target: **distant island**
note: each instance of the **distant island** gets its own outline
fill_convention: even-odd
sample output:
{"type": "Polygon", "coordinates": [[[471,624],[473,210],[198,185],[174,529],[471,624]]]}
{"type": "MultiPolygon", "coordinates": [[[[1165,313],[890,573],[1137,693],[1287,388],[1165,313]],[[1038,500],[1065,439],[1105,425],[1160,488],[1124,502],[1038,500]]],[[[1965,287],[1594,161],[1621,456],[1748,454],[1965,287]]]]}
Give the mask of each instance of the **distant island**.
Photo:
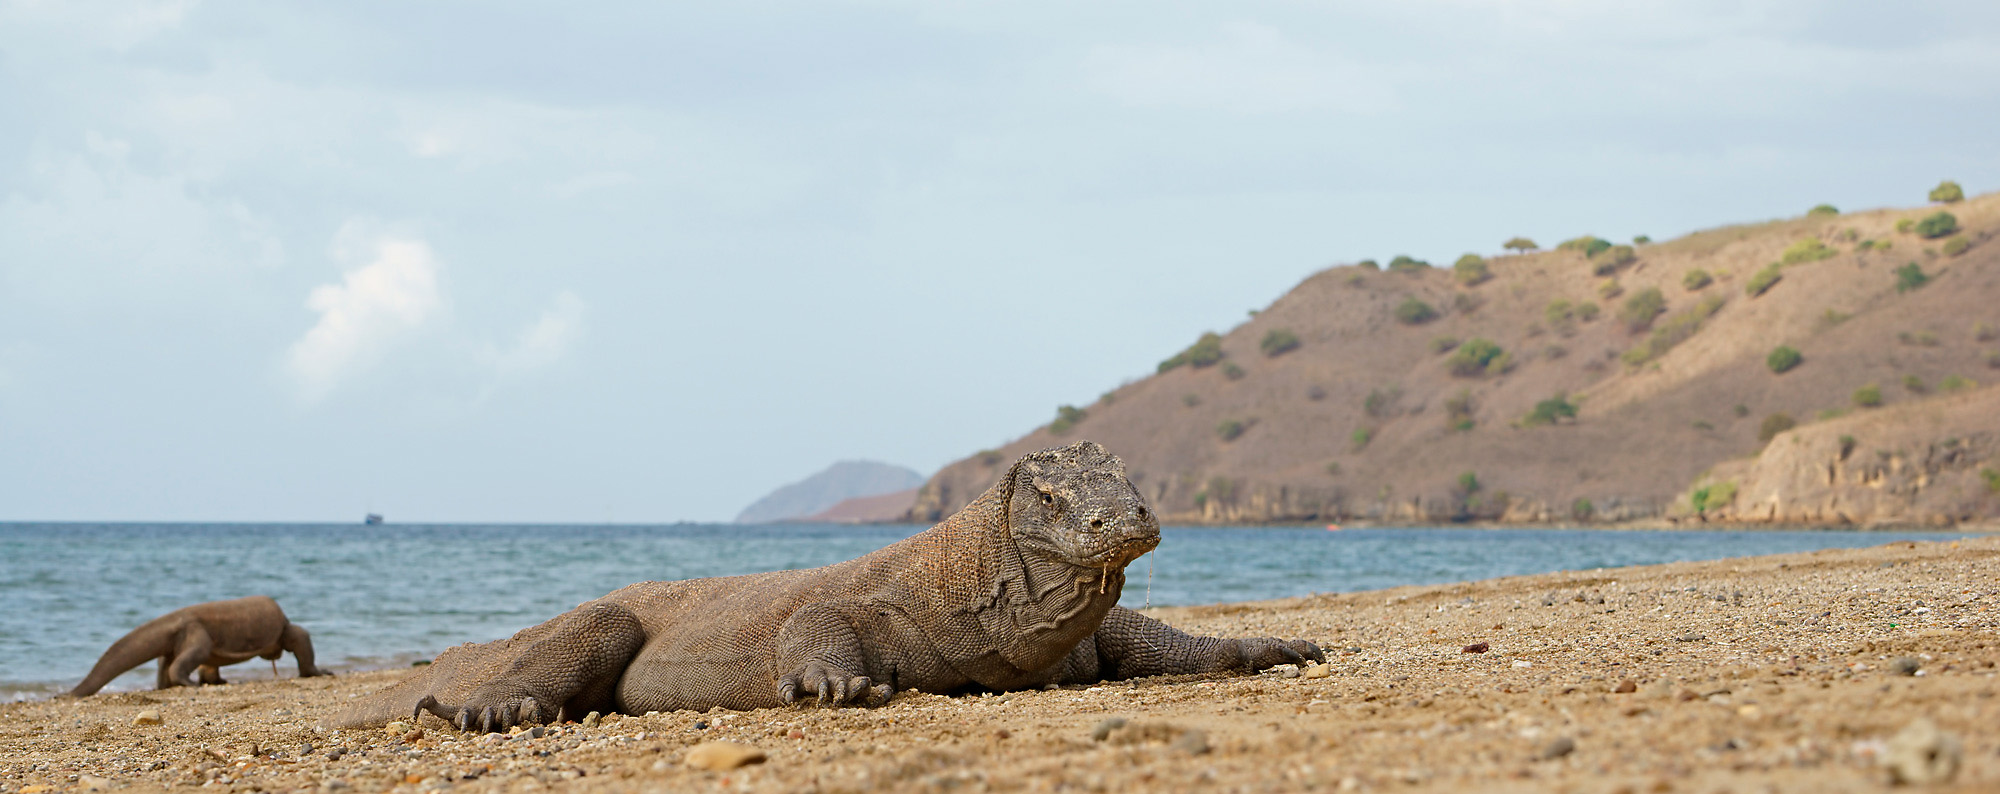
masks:
{"type": "Polygon", "coordinates": [[[736,518],[737,523],[764,523],[788,521],[854,523],[893,520],[906,513],[915,500],[916,489],[926,481],[923,475],[905,467],[880,462],[855,460],[838,462],[802,480],[782,486],[748,506],[736,518]]]}
{"type": "Polygon", "coordinates": [[[1131,477],[1170,523],[1358,522],[1389,523],[1490,522],[1533,525],[1592,523],[1890,526],[2000,524],[2000,386],[2000,244],[2000,193],[1968,198],[1947,182],[1926,206],[1844,213],[1823,204],[1798,217],[1713,229],[1662,242],[1580,235],[1547,248],[1522,237],[1496,242],[1506,254],[1470,253],[1441,267],[1405,256],[1328,268],[1313,275],[1239,326],[1203,336],[1157,364],[1157,373],[1082,403],[1056,407],[1052,421],[997,449],[980,451],[943,468],[922,487],[904,519],[929,523],[953,512],[989,486],[1019,454],[1085,437],[1103,443],[1127,460],[1131,477]]]}

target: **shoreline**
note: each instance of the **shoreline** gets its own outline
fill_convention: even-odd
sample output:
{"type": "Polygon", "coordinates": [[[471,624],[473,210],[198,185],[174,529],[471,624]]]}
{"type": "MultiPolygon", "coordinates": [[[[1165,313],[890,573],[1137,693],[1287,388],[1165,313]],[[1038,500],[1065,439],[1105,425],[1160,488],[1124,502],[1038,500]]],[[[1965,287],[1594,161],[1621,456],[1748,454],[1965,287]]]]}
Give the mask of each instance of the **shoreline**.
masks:
{"type": "Polygon", "coordinates": [[[677,712],[563,727],[538,738],[466,737],[427,717],[420,733],[315,730],[312,725],[352,697],[387,685],[396,671],[106,695],[80,700],[0,704],[0,794],[211,787],[234,791],[780,790],[784,791],[1141,789],[1647,791],[1777,790],[1874,791],[1887,786],[1893,738],[1921,718],[1957,738],[1960,766],[1947,790],[1990,790],[2000,783],[2000,565],[2000,536],[1538,575],[1150,611],[1157,617],[1198,633],[1312,638],[1330,651],[1325,668],[1237,677],[1148,679],[994,696],[946,697],[907,692],[880,709],[677,712]],[[756,746],[768,761],[725,772],[689,766],[689,749],[715,739],[756,746]],[[163,725],[133,725],[142,711],[157,711],[163,725]]]}

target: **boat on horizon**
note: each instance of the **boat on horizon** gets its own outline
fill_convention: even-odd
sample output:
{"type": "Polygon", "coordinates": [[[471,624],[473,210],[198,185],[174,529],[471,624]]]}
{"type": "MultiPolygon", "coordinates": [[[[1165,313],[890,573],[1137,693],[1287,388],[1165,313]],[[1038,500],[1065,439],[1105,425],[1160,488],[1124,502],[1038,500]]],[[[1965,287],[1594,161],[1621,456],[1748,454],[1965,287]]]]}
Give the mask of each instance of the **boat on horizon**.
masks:
{"type": "Polygon", "coordinates": [[[368,526],[377,526],[384,524],[384,518],[381,514],[371,512],[366,514],[363,523],[368,526]]]}

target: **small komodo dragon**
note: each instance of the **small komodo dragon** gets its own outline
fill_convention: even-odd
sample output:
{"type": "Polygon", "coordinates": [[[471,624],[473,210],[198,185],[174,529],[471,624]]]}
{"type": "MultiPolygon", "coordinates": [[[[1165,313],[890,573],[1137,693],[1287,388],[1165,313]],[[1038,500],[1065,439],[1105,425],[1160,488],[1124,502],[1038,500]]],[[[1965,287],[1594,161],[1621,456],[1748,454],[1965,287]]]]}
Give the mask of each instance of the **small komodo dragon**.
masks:
{"type": "Polygon", "coordinates": [[[332,727],[360,727],[432,713],[463,730],[497,731],[599,711],[633,714],[681,709],[774,707],[806,699],[833,706],[885,704],[896,691],[911,689],[938,694],[1007,690],[1155,675],[1256,670],[1325,657],[1311,641],[1193,636],[1117,605],[1127,564],[1158,546],[1160,526],[1126,476],[1123,462],[1096,443],[1084,441],[1023,456],[997,484],[963,510],[921,533],[855,559],[822,568],[630,585],[504,640],[449,648],[430,665],[332,718],[332,727]]]}
{"type": "Polygon", "coordinates": [[[223,684],[218,667],[262,657],[274,662],[287,650],[297,659],[300,677],[332,675],[316,667],[309,635],[305,629],[289,621],[276,602],[267,595],[190,605],[145,623],[111,645],[84,680],[67,694],[75,698],[94,694],[114,678],[152,659],[160,660],[156,687],[194,686],[193,674],[198,670],[201,684],[223,684]]]}

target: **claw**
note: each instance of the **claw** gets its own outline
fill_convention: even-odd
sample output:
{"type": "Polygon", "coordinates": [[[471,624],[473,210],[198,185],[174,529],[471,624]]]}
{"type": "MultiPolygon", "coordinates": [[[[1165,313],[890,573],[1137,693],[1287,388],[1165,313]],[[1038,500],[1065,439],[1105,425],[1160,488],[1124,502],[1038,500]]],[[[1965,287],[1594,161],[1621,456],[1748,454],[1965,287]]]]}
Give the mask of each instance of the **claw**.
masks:
{"type": "Polygon", "coordinates": [[[779,689],[779,694],[781,701],[787,704],[795,703],[797,699],[797,682],[788,676],[786,679],[780,682],[779,689]]]}
{"type": "Polygon", "coordinates": [[[541,724],[545,722],[539,702],[531,698],[523,698],[519,707],[519,724],[541,724]]]}
{"type": "Polygon", "coordinates": [[[852,678],[849,684],[849,693],[846,702],[864,702],[873,685],[871,679],[865,676],[852,678]]]}
{"type": "Polygon", "coordinates": [[[831,692],[831,685],[827,680],[822,679],[818,686],[817,699],[817,704],[822,706],[827,705],[831,692]]]}

